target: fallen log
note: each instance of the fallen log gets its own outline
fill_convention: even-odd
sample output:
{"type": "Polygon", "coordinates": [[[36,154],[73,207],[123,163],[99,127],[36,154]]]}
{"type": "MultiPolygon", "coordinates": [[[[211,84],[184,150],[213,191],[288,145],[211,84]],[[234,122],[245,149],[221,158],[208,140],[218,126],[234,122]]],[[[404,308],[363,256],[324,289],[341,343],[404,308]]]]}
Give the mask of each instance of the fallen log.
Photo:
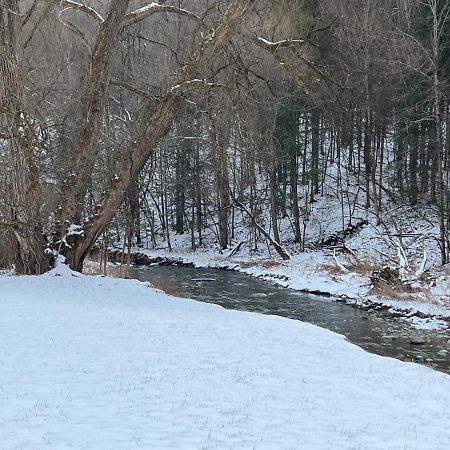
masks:
{"type": "Polygon", "coordinates": [[[238,200],[234,198],[234,202],[236,206],[248,215],[251,220],[252,225],[261,232],[268,241],[273,247],[283,260],[289,260],[291,257],[285,248],[278,242],[273,239],[269,232],[266,231],[256,220],[253,214],[238,200]]]}

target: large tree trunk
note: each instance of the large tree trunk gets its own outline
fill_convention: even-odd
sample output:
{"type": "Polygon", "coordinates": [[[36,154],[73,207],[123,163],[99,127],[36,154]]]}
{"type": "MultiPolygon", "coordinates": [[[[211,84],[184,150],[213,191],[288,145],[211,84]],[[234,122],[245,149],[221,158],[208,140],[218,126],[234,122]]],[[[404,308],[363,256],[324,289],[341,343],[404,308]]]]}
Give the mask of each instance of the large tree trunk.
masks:
{"type": "Polygon", "coordinates": [[[39,172],[34,153],[37,143],[34,137],[34,130],[28,125],[23,109],[23,97],[24,85],[20,73],[21,47],[19,34],[20,26],[20,12],[17,0],[6,0],[1,2],[0,19],[0,132],[8,137],[5,142],[2,168],[5,182],[2,208],[4,213],[0,217],[0,246],[2,263],[10,267],[14,266],[17,272],[23,274],[32,274],[45,272],[49,266],[49,258],[45,252],[46,243],[42,231],[40,212],[41,198],[39,179],[39,172]]]}
{"type": "Polygon", "coordinates": [[[71,242],[71,248],[66,248],[66,253],[69,264],[72,269],[80,271],[82,270],[84,260],[89,250],[112,219],[123,201],[130,184],[138,175],[149,158],[155,151],[162,138],[166,135],[172,126],[180,105],[187,91],[192,85],[192,79],[202,79],[201,75],[219,49],[228,42],[256,0],[236,0],[229,8],[216,28],[205,39],[198,51],[194,53],[187,63],[180,71],[174,83],[174,88],[168,91],[161,99],[155,111],[149,118],[145,127],[135,140],[130,151],[122,163],[119,172],[114,178],[100,205],[91,218],[84,224],[83,229],[68,237],[71,242]]]}

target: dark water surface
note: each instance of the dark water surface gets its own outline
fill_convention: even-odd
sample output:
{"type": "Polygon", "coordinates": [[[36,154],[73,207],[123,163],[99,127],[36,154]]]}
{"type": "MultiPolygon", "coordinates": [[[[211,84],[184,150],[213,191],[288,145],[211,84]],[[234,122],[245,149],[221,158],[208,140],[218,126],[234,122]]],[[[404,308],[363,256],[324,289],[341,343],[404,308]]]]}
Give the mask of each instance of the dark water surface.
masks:
{"type": "Polygon", "coordinates": [[[303,293],[290,289],[283,288],[238,272],[198,268],[151,266],[131,269],[130,277],[143,281],[149,281],[156,287],[172,295],[220,305],[224,308],[276,315],[311,323],[344,335],[353,343],[373,353],[396,358],[405,361],[412,361],[426,365],[450,374],[450,330],[441,331],[433,330],[417,330],[403,320],[389,315],[372,311],[366,311],[333,301],[333,299],[303,293]],[[412,342],[424,342],[418,346],[412,342]]]}

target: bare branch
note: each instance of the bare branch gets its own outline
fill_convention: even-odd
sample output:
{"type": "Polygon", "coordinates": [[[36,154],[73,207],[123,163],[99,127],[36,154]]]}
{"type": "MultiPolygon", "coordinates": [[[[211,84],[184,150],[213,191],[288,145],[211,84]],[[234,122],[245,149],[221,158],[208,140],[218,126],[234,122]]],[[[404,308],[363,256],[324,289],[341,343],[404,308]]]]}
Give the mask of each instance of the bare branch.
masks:
{"type": "MultiPolygon", "coordinates": [[[[34,35],[41,23],[48,14],[52,6],[48,5],[47,6],[39,17],[34,21],[34,25],[26,38],[24,38],[23,48],[25,49],[27,47],[34,35]]],[[[24,28],[29,18],[29,17],[22,23],[22,27],[24,28]]]]}
{"type": "Polygon", "coordinates": [[[128,90],[129,91],[140,96],[147,98],[151,100],[157,100],[160,98],[157,96],[151,95],[151,94],[140,89],[130,84],[123,81],[115,80],[110,80],[109,83],[111,85],[118,86],[128,90]]]}
{"type": "Polygon", "coordinates": [[[156,2],[153,2],[149,4],[133,11],[127,14],[124,22],[124,26],[128,26],[138,22],[154,14],[163,12],[166,13],[172,13],[181,15],[186,16],[197,21],[202,22],[201,18],[195,14],[185,9],[173,6],[163,5],[156,2]]]}
{"type": "Polygon", "coordinates": [[[44,0],[50,3],[56,4],[80,11],[82,11],[89,15],[93,18],[100,24],[104,23],[104,18],[93,8],[82,3],[77,2],[73,0],[44,0]]]}
{"type": "Polygon", "coordinates": [[[321,33],[327,31],[331,28],[333,27],[337,20],[337,18],[334,18],[329,24],[319,28],[310,30],[308,34],[308,38],[309,38],[315,34],[321,33]]]}
{"type": "Polygon", "coordinates": [[[22,22],[22,29],[26,25],[36,10],[37,2],[37,0],[34,0],[33,4],[32,5],[29,9],[24,18],[22,22]]]}
{"type": "Polygon", "coordinates": [[[63,10],[62,10],[58,16],[58,21],[68,29],[78,35],[86,46],[91,54],[92,54],[92,48],[85,35],[76,25],[62,18],[62,14],[68,10],[73,8],[67,8],[63,10]]]}

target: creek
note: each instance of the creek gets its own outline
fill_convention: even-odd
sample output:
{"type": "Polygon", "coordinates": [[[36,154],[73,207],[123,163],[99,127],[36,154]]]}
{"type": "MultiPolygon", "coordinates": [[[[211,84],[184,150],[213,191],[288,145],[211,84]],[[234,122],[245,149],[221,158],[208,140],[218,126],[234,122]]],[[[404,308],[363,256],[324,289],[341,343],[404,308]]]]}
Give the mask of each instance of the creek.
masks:
{"type": "Polygon", "coordinates": [[[130,269],[130,277],[143,281],[147,281],[167,294],[219,305],[225,308],[281,316],[314,324],[343,335],[351,342],[375,354],[423,364],[450,374],[450,330],[435,330],[417,329],[405,320],[391,315],[387,312],[368,311],[340,303],[330,298],[307,294],[287,288],[280,287],[239,272],[211,269],[185,267],[159,266],[137,266],[130,269]]]}

